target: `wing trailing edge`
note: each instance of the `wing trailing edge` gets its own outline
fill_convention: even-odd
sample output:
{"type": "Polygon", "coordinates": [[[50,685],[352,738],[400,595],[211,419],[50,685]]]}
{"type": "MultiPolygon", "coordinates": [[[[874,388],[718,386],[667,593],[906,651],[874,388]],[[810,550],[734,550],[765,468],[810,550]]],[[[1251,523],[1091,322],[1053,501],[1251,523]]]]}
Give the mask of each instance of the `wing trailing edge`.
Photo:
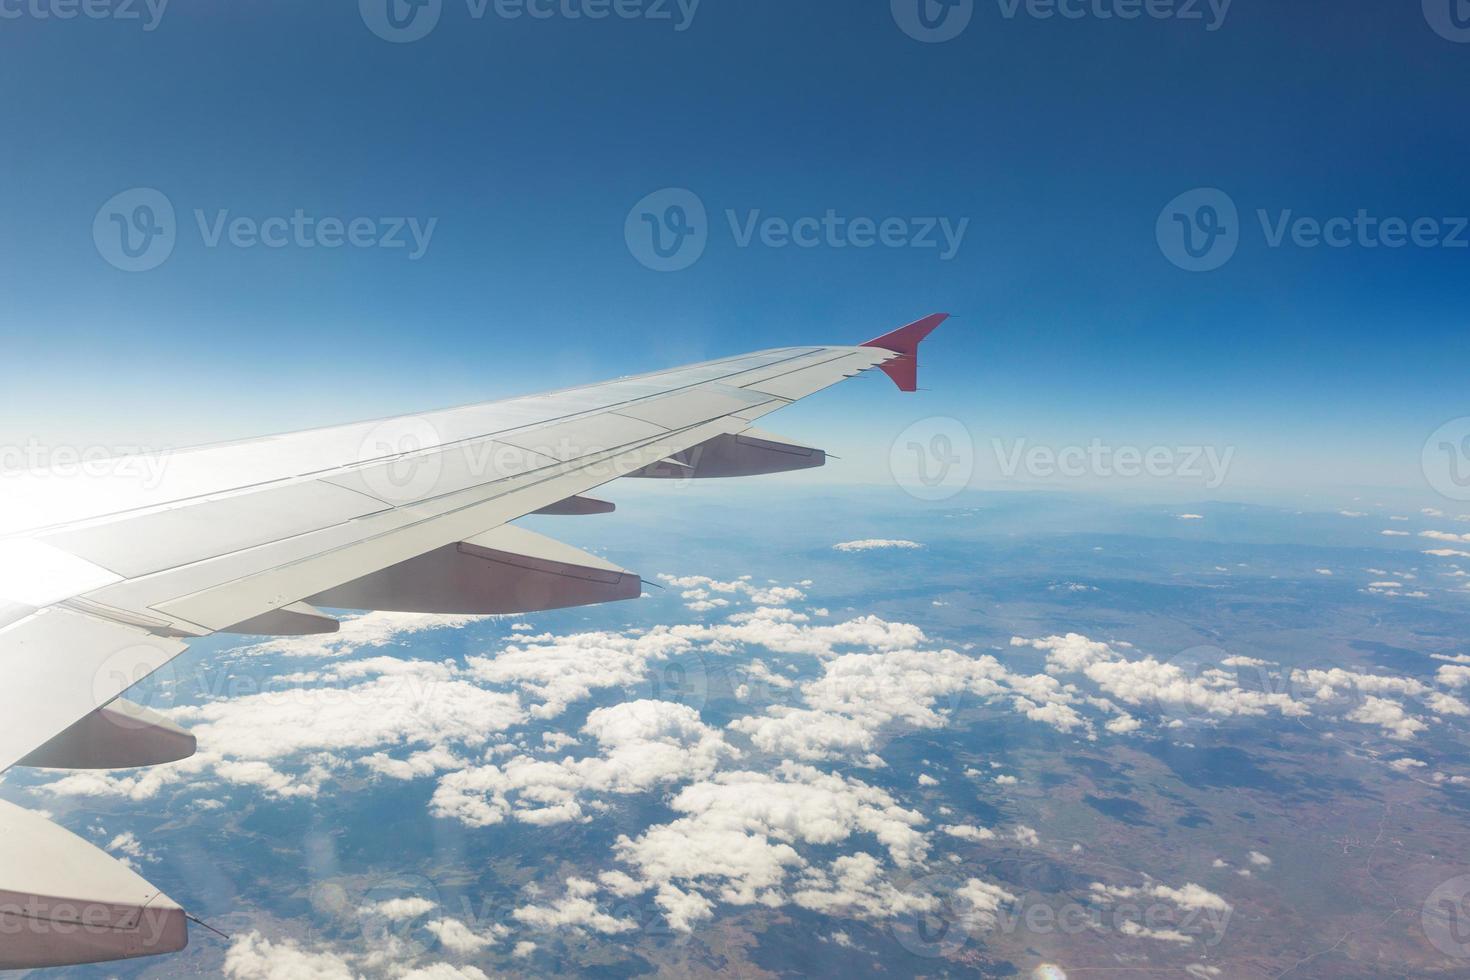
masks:
{"type": "Polygon", "coordinates": [[[148,767],[172,763],[192,757],[198,747],[194,736],[155,711],[120,698],[85,717],[16,763],[21,766],[73,770],[106,770],[148,767]]]}
{"type": "Polygon", "coordinates": [[[554,516],[582,516],[612,513],[616,511],[616,504],[577,494],[535,511],[535,515],[554,516]]]}
{"type": "Polygon", "coordinates": [[[825,466],[827,455],[825,451],[800,445],[780,437],[752,428],[739,433],[720,435],[628,475],[635,478],[656,479],[703,479],[740,477],[773,474],[825,466]]]}
{"type": "Polygon", "coordinates": [[[300,636],[333,634],[339,631],[341,622],[306,603],[294,603],[252,618],[220,632],[243,635],[282,636],[300,636]]]}
{"type": "Polygon", "coordinates": [[[519,614],[637,598],[643,589],[641,577],[591,554],[518,527],[506,525],[456,544],[437,549],[314,596],[311,602],[332,608],[459,615],[519,614]]]}
{"type": "Polygon", "coordinates": [[[173,953],[188,945],[187,915],[176,903],[117,859],[38,815],[0,800],[0,935],[0,969],[25,969],[76,965],[173,953]]]}

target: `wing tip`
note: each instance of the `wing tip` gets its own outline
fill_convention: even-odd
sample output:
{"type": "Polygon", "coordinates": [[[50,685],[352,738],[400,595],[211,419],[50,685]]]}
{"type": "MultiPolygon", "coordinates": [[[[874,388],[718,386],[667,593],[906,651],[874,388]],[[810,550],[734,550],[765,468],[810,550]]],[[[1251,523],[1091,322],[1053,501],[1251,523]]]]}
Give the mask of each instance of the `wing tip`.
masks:
{"type": "Polygon", "coordinates": [[[895,382],[902,392],[917,392],[918,351],[920,343],[951,315],[947,313],[935,313],[913,322],[865,343],[860,346],[878,348],[891,351],[900,355],[878,366],[895,382]]]}

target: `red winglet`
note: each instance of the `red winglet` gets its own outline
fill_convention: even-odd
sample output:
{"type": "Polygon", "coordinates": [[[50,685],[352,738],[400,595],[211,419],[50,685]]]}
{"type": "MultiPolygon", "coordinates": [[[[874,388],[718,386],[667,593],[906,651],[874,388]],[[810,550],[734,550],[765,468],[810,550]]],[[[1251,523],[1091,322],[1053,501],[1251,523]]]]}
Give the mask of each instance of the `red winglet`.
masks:
{"type": "Polygon", "coordinates": [[[879,365],[903,392],[917,391],[917,356],[919,345],[929,334],[950,316],[947,312],[928,316],[861,345],[889,350],[903,355],[879,365]]]}

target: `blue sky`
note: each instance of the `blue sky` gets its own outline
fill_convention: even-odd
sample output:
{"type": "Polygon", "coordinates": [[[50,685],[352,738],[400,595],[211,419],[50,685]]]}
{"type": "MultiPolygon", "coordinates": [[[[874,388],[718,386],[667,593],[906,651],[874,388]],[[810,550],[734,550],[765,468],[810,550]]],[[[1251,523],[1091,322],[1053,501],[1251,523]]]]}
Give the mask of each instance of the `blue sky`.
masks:
{"type": "MultiPolygon", "coordinates": [[[[0,70],[14,96],[1,107],[0,182],[0,326],[9,356],[0,438],[181,445],[535,391],[769,346],[862,340],[936,309],[960,315],[931,340],[922,394],[906,400],[874,383],[852,385],[772,421],[772,427],[876,460],[903,426],[931,414],[960,418],[979,443],[1237,446],[1236,486],[1378,485],[1423,488],[1419,453],[1436,426],[1465,414],[1467,247],[1272,247],[1257,215],[1431,219],[1443,238],[1470,209],[1463,168],[1470,132],[1455,98],[1470,81],[1470,46],[1438,34],[1418,4],[1310,1],[1192,6],[1202,17],[1101,18],[1128,0],[1089,0],[1080,18],[1042,17],[1000,0],[976,2],[968,29],[945,43],[922,43],[901,31],[889,2],[711,0],[657,17],[551,18],[475,16],[466,0],[442,0],[438,23],[422,40],[391,44],[368,29],[373,3],[177,4],[135,20],[41,17],[57,0],[7,0],[0,12],[0,70]],[[930,218],[969,223],[952,259],[940,248],[741,247],[730,219],[823,217],[902,220],[910,236],[930,218]],[[255,222],[295,214],[370,219],[381,234],[399,217],[435,224],[420,258],[409,249],[208,246],[207,230],[223,213],[255,222]],[[639,263],[624,234],[634,204],[665,187],[690,189],[707,211],[707,248],[688,269],[657,273],[639,263]],[[156,269],[125,273],[99,253],[92,226],[109,198],[137,187],[158,189],[176,212],[176,245],[156,269]],[[1195,188],[1220,188],[1238,209],[1236,253],[1214,271],[1188,272],[1171,263],[1155,226],[1169,201],[1195,188]]],[[[837,479],[870,473],[856,465],[828,472],[837,479]]]]}

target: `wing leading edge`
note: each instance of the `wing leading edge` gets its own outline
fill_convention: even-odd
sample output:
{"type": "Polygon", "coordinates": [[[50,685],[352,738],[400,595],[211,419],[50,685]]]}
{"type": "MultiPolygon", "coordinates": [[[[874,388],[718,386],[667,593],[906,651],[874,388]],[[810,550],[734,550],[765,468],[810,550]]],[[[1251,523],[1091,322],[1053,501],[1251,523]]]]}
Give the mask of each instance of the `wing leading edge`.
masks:
{"type": "MultiPolygon", "coordinates": [[[[917,390],[918,346],[948,315],[935,314],[856,347],[807,347],[766,351],[544,395],[186,451],[163,458],[121,457],[103,477],[80,484],[25,473],[0,485],[0,711],[0,772],[20,764],[72,769],[137,767],[188,758],[194,738],[162,716],[121,699],[122,694],[184,651],[188,639],[220,631],[288,635],[334,631],[337,620],[315,607],[443,612],[523,612],[636,598],[640,577],[592,555],[507,524],[528,514],[598,515],[614,508],[584,494],[619,477],[705,479],[791,471],[825,465],[826,453],[756,429],[752,424],[774,410],[877,366],[903,391],[917,390]]],[[[185,916],[178,906],[122,864],[41,818],[0,802],[0,926],[20,930],[26,942],[0,944],[0,969],[94,962],[175,951],[187,943],[185,916]],[[79,908],[95,914],[95,925],[78,930],[65,918],[79,908]]]]}

